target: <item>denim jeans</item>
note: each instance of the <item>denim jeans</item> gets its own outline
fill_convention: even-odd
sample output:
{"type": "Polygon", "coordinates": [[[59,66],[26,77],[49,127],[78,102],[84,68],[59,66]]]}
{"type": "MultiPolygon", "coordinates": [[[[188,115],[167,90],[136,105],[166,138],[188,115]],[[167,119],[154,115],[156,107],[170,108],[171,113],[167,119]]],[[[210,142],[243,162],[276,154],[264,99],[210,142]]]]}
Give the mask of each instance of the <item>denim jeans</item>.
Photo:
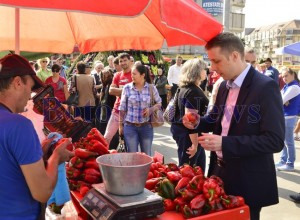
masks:
{"type": "Polygon", "coordinates": [[[186,152],[189,147],[191,147],[192,143],[190,139],[188,129],[182,126],[174,124],[172,124],[171,127],[171,132],[174,140],[175,140],[178,147],[177,152],[178,152],[179,166],[184,165],[182,164],[187,163],[191,165],[191,166],[195,165],[200,166],[203,170],[205,173],[206,159],[205,151],[198,143],[198,149],[194,157],[190,158],[189,157],[189,156],[186,152]]]}
{"type": "Polygon", "coordinates": [[[281,162],[286,164],[292,167],[294,167],[295,157],[295,146],[293,132],[295,125],[297,121],[297,116],[296,116],[289,118],[285,118],[285,146],[283,149],[281,153],[281,162]]]}
{"type": "Polygon", "coordinates": [[[153,137],[153,128],[150,123],[137,127],[138,126],[127,124],[125,121],[124,126],[124,137],[128,152],[138,152],[138,148],[139,144],[142,152],[146,153],[147,155],[151,156],[152,145],[153,137]]]}

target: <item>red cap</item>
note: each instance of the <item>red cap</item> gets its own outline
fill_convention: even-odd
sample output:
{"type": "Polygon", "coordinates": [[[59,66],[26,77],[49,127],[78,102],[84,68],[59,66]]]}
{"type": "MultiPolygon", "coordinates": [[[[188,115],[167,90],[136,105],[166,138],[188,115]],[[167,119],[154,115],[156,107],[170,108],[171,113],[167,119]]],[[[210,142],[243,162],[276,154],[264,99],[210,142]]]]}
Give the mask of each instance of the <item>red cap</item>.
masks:
{"type": "Polygon", "coordinates": [[[0,60],[0,79],[10,78],[11,77],[20,76],[31,75],[31,76],[35,82],[35,84],[32,90],[35,90],[41,87],[45,87],[45,84],[37,77],[35,72],[32,68],[29,62],[25,58],[15,54],[10,54],[8,55],[7,55],[1,59],[0,60]]]}

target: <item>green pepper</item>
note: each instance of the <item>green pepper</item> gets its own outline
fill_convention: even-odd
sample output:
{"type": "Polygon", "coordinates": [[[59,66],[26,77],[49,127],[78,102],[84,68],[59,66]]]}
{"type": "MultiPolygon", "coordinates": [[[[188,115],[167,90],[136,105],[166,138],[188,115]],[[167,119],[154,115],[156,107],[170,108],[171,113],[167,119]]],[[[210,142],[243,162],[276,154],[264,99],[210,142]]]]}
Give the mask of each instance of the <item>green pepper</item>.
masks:
{"type": "Polygon", "coordinates": [[[161,194],[163,198],[168,199],[173,199],[171,200],[175,199],[175,188],[173,184],[166,178],[160,183],[160,194],[161,194]]]}

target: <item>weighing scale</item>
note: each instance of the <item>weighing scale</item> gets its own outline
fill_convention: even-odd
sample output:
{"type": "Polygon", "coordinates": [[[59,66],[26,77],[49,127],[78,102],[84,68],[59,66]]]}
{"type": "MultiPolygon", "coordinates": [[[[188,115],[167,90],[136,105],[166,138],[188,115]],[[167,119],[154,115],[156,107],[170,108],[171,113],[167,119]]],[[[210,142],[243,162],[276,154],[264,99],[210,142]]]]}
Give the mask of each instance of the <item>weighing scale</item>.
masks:
{"type": "Polygon", "coordinates": [[[80,202],[81,206],[95,219],[98,220],[135,220],[148,218],[152,218],[164,212],[162,198],[156,194],[146,189],[141,193],[136,195],[126,196],[122,196],[111,194],[106,191],[103,183],[98,184],[94,184],[92,189],[88,192],[80,202]]]}

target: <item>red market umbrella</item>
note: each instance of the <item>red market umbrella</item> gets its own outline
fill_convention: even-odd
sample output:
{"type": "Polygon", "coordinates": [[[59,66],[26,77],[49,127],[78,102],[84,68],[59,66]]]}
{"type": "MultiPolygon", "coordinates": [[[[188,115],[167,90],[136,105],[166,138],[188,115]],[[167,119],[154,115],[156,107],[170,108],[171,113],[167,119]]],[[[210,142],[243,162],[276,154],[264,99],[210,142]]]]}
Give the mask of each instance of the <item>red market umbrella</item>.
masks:
{"type": "Polygon", "coordinates": [[[100,51],[123,50],[131,49],[140,50],[155,50],[161,48],[164,40],[166,40],[168,46],[189,45],[205,45],[207,41],[222,31],[222,25],[192,0],[125,0],[104,0],[100,1],[96,0],[83,1],[79,0],[55,0],[47,1],[25,0],[0,0],[0,51],[7,50],[17,50],[35,52],[72,53],[75,44],[78,46],[80,52],[84,53],[100,51]]]}

